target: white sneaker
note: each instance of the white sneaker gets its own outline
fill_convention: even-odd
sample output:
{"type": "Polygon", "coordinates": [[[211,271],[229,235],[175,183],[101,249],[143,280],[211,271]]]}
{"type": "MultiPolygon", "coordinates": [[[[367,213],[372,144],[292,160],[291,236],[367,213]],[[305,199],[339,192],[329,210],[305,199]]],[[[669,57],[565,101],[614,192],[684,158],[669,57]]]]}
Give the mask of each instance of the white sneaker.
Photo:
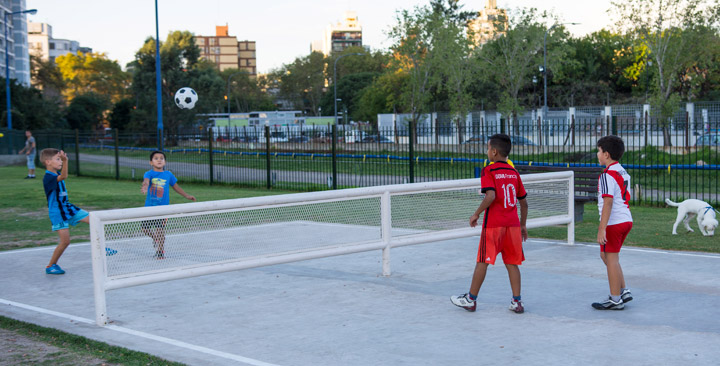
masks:
{"type": "Polygon", "coordinates": [[[631,293],[628,289],[625,289],[621,294],[621,298],[624,304],[625,303],[626,303],[633,300],[633,297],[631,293]]]}
{"type": "Polygon", "coordinates": [[[451,296],[450,298],[452,303],[457,306],[463,308],[468,311],[473,312],[476,310],[476,301],[469,298],[469,293],[464,294],[459,296],[451,296]]]}
{"type": "Polygon", "coordinates": [[[599,310],[623,310],[624,308],[624,303],[621,297],[621,299],[620,299],[616,302],[611,299],[613,298],[609,296],[606,300],[598,302],[592,304],[592,307],[599,310]]]}
{"type": "Polygon", "coordinates": [[[512,299],[509,308],[509,310],[514,312],[520,314],[524,312],[524,308],[522,302],[523,301],[517,301],[514,299],[512,299]]]}

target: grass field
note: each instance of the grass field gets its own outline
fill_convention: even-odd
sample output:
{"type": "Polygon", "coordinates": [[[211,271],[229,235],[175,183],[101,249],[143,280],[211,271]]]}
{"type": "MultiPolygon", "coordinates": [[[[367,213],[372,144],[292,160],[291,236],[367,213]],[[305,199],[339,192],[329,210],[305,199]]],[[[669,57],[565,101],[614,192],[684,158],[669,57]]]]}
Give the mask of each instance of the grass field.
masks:
{"type": "MultiPolygon", "coordinates": [[[[0,201],[0,250],[56,244],[57,236],[50,231],[45,198],[40,178],[33,180],[23,180],[26,170],[20,167],[0,168],[0,188],[6,198],[0,201]]],[[[627,245],[674,250],[706,251],[720,253],[720,243],[717,237],[704,237],[698,232],[671,236],[671,228],[676,216],[676,210],[672,208],[633,206],[634,227],[628,238],[627,245]]],[[[133,181],[77,177],[72,175],[68,178],[67,185],[71,202],[86,210],[93,210],[142,206],[145,202],[138,181],[133,181]]],[[[195,196],[201,201],[258,196],[272,194],[293,193],[288,191],[243,188],[226,185],[210,186],[206,184],[199,184],[179,182],[185,191],[195,196]]],[[[584,221],[576,225],[576,241],[595,243],[598,219],[597,205],[586,203],[584,221]]],[[[566,237],[566,227],[549,227],[530,230],[530,235],[537,238],[562,239],[566,237]]],[[[87,225],[81,224],[71,230],[72,242],[89,241],[89,230],[87,225]]],[[[187,201],[175,193],[171,193],[171,203],[183,203],[187,201]]],[[[697,225],[692,221],[691,226],[697,225]]]]}

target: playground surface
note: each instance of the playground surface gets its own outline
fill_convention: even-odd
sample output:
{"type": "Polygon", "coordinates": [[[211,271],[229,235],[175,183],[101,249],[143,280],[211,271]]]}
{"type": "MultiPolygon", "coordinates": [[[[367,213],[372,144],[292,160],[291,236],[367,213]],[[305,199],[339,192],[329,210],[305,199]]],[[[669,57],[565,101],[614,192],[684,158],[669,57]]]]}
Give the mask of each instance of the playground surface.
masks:
{"type": "Polygon", "coordinates": [[[605,269],[599,257],[597,245],[535,240],[525,242],[526,261],[522,267],[525,315],[508,312],[511,291],[503,264],[491,268],[480,293],[477,313],[470,313],[452,305],[448,297],[468,291],[479,238],[474,237],[392,249],[392,276],[382,277],[381,252],[375,251],[244,270],[109,291],[107,295],[109,326],[95,326],[90,250],[89,243],[72,244],[59,263],[68,273],[61,276],[46,276],[43,269],[54,247],[46,247],[0,252],[4,275],[0,280],[0,315],[52,328],[192,365],[431,365],[472,362],[499,365],[519,364],[530,365],[562,364],[709,365],[720,359],[720,309],[717,305],[720,299],[720,255],[694,252],[674,252],[628,247],[622,250],[621,259],[626,279],[635,299],[622,311],[596,311],[589,304],[608,294],[605,269]]]}

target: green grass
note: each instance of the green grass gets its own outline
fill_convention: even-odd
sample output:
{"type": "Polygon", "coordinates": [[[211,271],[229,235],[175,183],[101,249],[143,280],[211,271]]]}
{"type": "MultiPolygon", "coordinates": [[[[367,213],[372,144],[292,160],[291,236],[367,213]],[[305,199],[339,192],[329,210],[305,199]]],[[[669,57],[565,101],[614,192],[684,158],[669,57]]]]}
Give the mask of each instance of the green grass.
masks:
{"type": "Polygon", "coordinates": [[[78,359],[87,356],[103,360],[112,365],[125,365],[132,366],[155,365],[181,366],[185,364],[165,360],[158,357],[120,347],[110,345],[80,336],[71,334],[54,329],[40,326],[0,316],[0,328],[12,331],[36,341],[42,342],[63,349],[63,352],[50,354],[51,360],[46,360],[41,364],[54,365],[75,365],[78,359]]]}
{"type": "MultiPolygon", "coordinates": [[[[691,220],[691,226],[696,232],[684,234],[684,228],[678,227],[679,235],[671,235],[672,227],[677,215],[677,209],[672,207],[659,207],[631,206],[631,211],[633,218],[633,227],[624,245],[644,247],[667,250],[675,250],[698,251],[720,253],[720,242],[717,237],[706,237],[700,234],[695,220],[691,220]]],[[[585,204],[584,219],[582,223],[576,224],[575,237],[578,242],[596,243],[599,216],[597,204],[585,204]]],[[[564,227],[548,227],[532,229],[528,232],[531,237],[566,240],[568,230],[564,227]]]]}
{"type": "MultiPolygon", "coordinates": [[[[43,169],[37,171],[38,178],[33,180],[21,179],[28,173],[24,167],[2,167],[0,171],[0,189],[3,193],[3,200],[0,200],[0,250],[4,250],[43,245],[54,245],[57,241],[57,235],[51,231],[47,210],[47,204],[42,183],[43,169]]],[[[95,210],[144,206],[145,197],[140,191],[140,181],[134,181],[78,177],[71,174],[66,181],[70,201],[79,207],[89,211],[95,210]]],[[[208,201],[224,199],[250,197],[273,194],[294,193],[289,191],[258,189],[251,189],[227,185],[219,185],[211,186],[207,184],[185,183],[179,180],[178,184],[188,193],[195,196],[200,201],[208,201]]],[[[89,240],[89,226],[82,223],[70,229],[72,242],[89,240]]],[[[172,204],[189,202],[173,191],[170,199],[172,204]]]]}
{"type": "MultiPolygon", "coordinates": [[[[23,180],[26,170],[21,167],[0,167],[0,187],[5,197],[0,203],[0,250],[56,244],[57,236],[51,232],[41,179],[23,180]]],[[[670,235],[671,228],[676,216],[676,210],[671,208],[639,206],[633,206],[632,211],[635,224],[625,244],[630,245],[662,249],[720,252],[720,245],[715,237],[704,237],[697,232],[688,234],[670,235]]],[[[80,207],[92,210],[143,206],[145,197],[140,193],[139,181],[133,181],[69,176],[67,185],[71,201],[80,207]]],[[[294,193],[289,191],[244,188],[235,186],[221,185],[210,186],[206,184],[185,183],[179,182],[185,191],[195,196],[201,201],[258,196],[271,194],[294,193]]],[[[576,241],[595,243],[598,219],[597,205],[586,203],[584,221],[576,225],[576,241]]],[[[549,227],[530,230],[531,237],[565,240],[566,227],[549,227]]],[[[89,241],[89,230],[87,225],[81,224],[71,229],[72,241],[89,241]]],[[[171,193],[171,203],[188,202],[175,193],[171,193]]]]}

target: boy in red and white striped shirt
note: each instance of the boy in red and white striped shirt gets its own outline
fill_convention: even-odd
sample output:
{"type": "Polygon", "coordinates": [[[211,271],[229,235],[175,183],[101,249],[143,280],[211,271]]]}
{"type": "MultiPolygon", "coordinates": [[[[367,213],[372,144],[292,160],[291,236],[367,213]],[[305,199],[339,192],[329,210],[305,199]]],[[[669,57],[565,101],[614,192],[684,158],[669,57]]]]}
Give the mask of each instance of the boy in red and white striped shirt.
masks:
{"type": "Polygon", "coordinates": [[[628,234],[632,228],[633,221],[629,206],[631,196],[629,191],[630,183],[630,176],[619,162],[624,152],[625,148],[623,140],[617,136],[605,136],[598,140],[597,145],[598,149],[597,156],[599,163],[607,167],[600,176],[598,183],[598,207],[600,215],[600,222],[598,230],[597,241],[600,245],[601,257],[607,268],[610,291],[610,296],[605,300],[591,304],[594,308],[600,310],[623,310],[625,304],[633,299],[631,293],[626,287],[623,272],[619,262],[619,252],[628,234]]]}

